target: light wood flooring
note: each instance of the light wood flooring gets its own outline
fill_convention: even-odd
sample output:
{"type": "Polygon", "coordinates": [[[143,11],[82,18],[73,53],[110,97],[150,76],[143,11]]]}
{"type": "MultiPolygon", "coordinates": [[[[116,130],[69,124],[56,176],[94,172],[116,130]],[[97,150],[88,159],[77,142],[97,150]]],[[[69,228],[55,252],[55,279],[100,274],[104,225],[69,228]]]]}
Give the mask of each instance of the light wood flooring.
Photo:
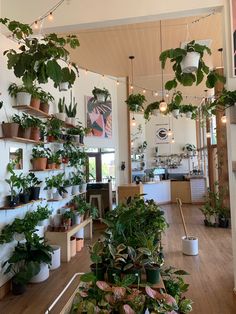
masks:
{"type": "MultiPolygon", "coordinates": [[[[202,216],[197,206],[185,205],[183,208],[189,233],[199,238],[199,256],[183,256],[181,249],[181,236],[183,236],[183,230],[178,209],[175,205],[166,205],[162,206],[165,210],[167,219],[170,225],[163,240],[166,261],[166,265],[171,265],[188,271],[191,275],[186,278],[190,286],[187,296],[191,298],[194,302],[192,314],[236,314],[236,297],[233,293],[233,277],[232,262],[231,229],[210,228],[204,227],[202,216]]],[[[72,277],[75,272],[85,272],[89,270],[89,256],[87,247],[85,247],[82,252],[78,253],[69,263],[63,263],[61,267],[51,273],[50,277],[46,282],[39,284],[33,284],[29,285],[25,294],[21,296],[14,296],[10,294],[0,301],[0,314],[43,314],[48,307],[59,294],[66,284],[72,277]]],[[[100,225],[95,225],[95,238],[98,236],[101,228],[100,225]]],[[[78,283],[78,278],[72,286],[66,297],[68,296],[78,283]]],[[[60,304],[50,313],[55,314],[59,313],[60,304]]]]}

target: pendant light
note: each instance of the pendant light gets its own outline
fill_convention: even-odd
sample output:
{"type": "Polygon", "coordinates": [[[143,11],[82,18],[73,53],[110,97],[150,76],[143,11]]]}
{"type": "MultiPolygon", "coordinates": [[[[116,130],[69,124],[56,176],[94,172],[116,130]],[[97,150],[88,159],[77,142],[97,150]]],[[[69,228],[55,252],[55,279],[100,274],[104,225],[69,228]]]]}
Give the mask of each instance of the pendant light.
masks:
{"type": "MultiPolygon", "coordinates": [[[[161,67],[161,76],[162,92],[162,99],[159,105],[159,109],[162,113],[166,111],[167,109],[167,104],[164,99],[164,93],[165,95],[164,86],[164,80],[163,76],[164,76],[162,65],[161,67]]],[[[160,49],[162,53],[162,23],[160,20],[160,49]]]]}
{"type": "Polygon", "coordinates": [[[133,93],[134,86],[133,85],[133,61],[135,57],[133,56],[129,56],[129,57],[131,64],[131,81],[130,88],[133,93]]]}

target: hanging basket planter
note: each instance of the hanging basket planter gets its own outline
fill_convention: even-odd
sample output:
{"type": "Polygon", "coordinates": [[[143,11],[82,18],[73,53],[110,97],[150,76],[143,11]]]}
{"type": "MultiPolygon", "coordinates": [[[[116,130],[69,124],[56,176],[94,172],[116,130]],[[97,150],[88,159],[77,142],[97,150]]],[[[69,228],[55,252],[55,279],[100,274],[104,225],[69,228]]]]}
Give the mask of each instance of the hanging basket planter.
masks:
{"type": "Polygon", "coordinates": [[[198,52],[188,52],[186,56],[183,59],[181,63],[180,62],[181,68],[183,73],[192,73],[197,71],[199,65],[200,55],[198,52]]]}
{"type": "Polygon", "coordinates": [[[185,114],[186,118],[191,119],[192,117],[192,112],[186,112],[185,114]]]}
{"type": "Polygon", "coordinates": [[[172,112],[172,114],[174,118],[178,118],[180,113],[180,110],[178,109],[174,109],[172,112]]]}

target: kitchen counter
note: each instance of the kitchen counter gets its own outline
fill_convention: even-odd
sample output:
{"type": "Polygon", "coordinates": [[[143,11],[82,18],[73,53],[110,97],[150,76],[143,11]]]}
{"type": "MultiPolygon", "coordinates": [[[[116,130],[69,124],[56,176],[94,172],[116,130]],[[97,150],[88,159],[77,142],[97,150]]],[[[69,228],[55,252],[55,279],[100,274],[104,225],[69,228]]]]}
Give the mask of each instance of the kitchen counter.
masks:
{"type": "Polygon", "coordinates": [[[153,199],[159,204],[163,204],[168,203],[171,201],[171,184],[170,180],[164,180],[160,181],[156,181],[148,182],[143,183],[143,193],[147,195],[144,195],[144,200],[153,199]]]}

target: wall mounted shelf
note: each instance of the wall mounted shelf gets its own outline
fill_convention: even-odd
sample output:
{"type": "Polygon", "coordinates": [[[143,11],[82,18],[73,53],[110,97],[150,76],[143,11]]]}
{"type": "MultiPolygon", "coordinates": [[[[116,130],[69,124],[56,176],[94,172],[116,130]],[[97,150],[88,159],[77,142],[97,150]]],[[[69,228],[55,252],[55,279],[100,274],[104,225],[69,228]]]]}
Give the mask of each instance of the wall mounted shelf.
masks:
{"type": "Polygon", "coordinates": [[[33,200],[25,204],[22,203],[14,207],[4,206],[0,207],[0,210],[13,210],[24,207],[25,206],[33,204],[39,202],[43,201],[45,199],[40,199],[38,200],[33,200]]]}
{"type": "Polygon", "coordinates": [[[28,144],[40,144],[43,142],[39,142],[34,140],[28,139],[17,137],[0,137],[0,140],[4,140],[8,141],[17,142],[28,144]]]}
{"type": "Polygon", "coordinates": [[[49,118],[52,116],[47,113],[43,112],[43,111],[30,106],[23,105],[19,105],[17,106],[11,106],[15,109],[26,112],[35,116],[43,118],[49,118]]]}
{"type": "Polygon", "coordinates": [[[60,171],[64,171],[64,169],[52,169],[38,170],[37,170],[32,169],[28,171],[33,172],[47,172],[60,171]]]}

